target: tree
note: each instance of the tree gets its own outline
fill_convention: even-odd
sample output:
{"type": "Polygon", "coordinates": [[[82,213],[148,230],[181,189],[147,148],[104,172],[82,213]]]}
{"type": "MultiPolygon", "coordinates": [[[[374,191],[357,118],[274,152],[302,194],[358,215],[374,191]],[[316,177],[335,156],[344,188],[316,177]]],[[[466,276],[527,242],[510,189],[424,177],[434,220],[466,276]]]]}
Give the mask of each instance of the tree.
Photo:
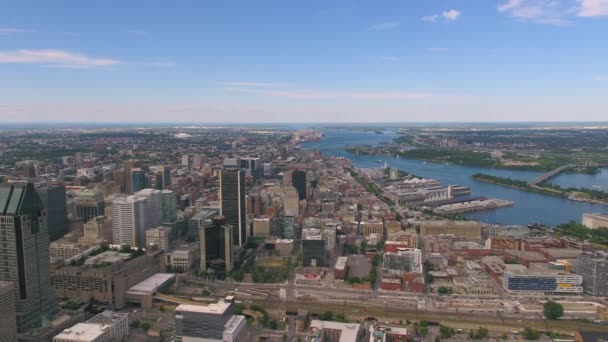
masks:
{"type": "Polygon", "coordinates": [[[141,324],[140,323],[140,328],[141,328],[146,331],[150,329],[151,325],[149,323],[145,322],[141,324]]]}
{"type": "Polygon", "coordinates": [[[333,319],[333,312],[329,311],[327,311],[322,314],[321,313],[320,319],[326,321],[332,321],[333,319]]]}
{"type": "Polygon", "coordinates": [[[428,326],[421,326],[419,329],[419,334],[424,337],[425,336],[427,335],[429,330],[428,326]]]}
{"type": "Polygon", "coordinates": [[[537,340],[540,338],[541,334],[539,331],[529,327],[526,327],[524,331],[524,337],[528,340],[537,340]]]}
{"type": "Polygon", "coordinates": [[[438,292],[440,295],[451,294],[453,291],[451,287],[444,287],[442,286],[438,288],[438,292]]]}
{"type": "Polygon", "coordinates": [[[244,276],[243,272],[240,270],[238,270],[232,273],[232,277],[235,281],[239,282],[243,280],[244,276]]]}
{"type": "Polygon", "coordinates": [[[488,330],[486,328],[482,327],[480,327],[477,331],[473,330],[470,331],[469,336],[471,339],[476,340],[482,340],[486,338],[488,334],[488,330]]]}
{"type": "Polygon", "coordinates": [[[440,334],[442,338],[448,338],[452,337],[454,333],[453,329],[446,326],[441,325],[440,328],[440,334]]]}
{"type": "Polygon", "coordinates": [[[550,301],[548,301],[544,304],[543,309],[544,315],[549,319],[554,320],[558,319],[563,316],[564,312],[563,306],[560,304],[556,302],[550,301]]]}

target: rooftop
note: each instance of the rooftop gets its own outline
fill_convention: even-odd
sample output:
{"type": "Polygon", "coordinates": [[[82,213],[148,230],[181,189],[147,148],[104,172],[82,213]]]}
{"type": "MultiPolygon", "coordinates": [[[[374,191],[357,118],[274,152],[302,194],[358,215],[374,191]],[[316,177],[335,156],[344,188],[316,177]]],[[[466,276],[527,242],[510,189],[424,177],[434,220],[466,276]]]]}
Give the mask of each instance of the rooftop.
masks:
{"type": "Polygon", "coordinates": [[[122,253],[115,251],[109,250],[89,258],[85,261],[85,265],[93,265],[97,263],[114,263],[121,260],[127,260],[131,257],[131,253],[122,253]]]}
{"type": "Polygon", "coordinates": [[[326,329],[340,330],[341,332],[339,342],[347,342],[356,341],[360,330],[360,325],[355,323],[343,323],[328,321],[312,320],[310,324],[310,329],[317,329],[321,330],[326,329]]]}
{"type": "Polygon", "coordinates": [[[107,310],[99,314],[86,321],[89,323],[102,324],[109,325],[116,323],[114,322],[120,321],[128,317],[129,313],[121,313],[115,312],[108,310],[107,310]]]}
{"type": "Polygon", "coordinates": [[[203,208],[203,209],[194,215],[191,220],[196,221],[201,221],[207,219],[211,219],[219,214],[219,210],[214,208],[203,208]]]}
{"type": "Polygon", "coordinates": [[[335,265],[335,269],[341,270],[345,269],[347,261],[348,261],[348,257],[342,256],[343,257],[338,257],[335,265]]]}
{"type": "Polygon", "coordinates": [[[146,279],[131,287],[127,292],[129,294],[153,294],[160,287],[167,282],[175,278],[175,274],[161,273],[157,273],[152,276],[146,279]]]}
{"type": "Polygon", "coordinates": [[[182,304],[176,307],[175,311],[178,312],[206,313],[211,314],[223,314],[230,307],[231,303],[223,301],[216,303],[212,303],[206,306],[202,305],[198,305],[182,304]]]}
{"type": "Polygon", "coordinates": [[[78,341],[93,341],[104,333],[109,329],[109,326],[92,323],[79,323],[69,328],[64,330],[59,334],[55,336],[55,339],[69,340],[78,341]]]}
{"type": "Polygon", "coordinates": [[[242,315],[233,315],[224,326],[224,332],[234,333],[241,323],[241,322],[246,321],[246,317],[242,315]]]}

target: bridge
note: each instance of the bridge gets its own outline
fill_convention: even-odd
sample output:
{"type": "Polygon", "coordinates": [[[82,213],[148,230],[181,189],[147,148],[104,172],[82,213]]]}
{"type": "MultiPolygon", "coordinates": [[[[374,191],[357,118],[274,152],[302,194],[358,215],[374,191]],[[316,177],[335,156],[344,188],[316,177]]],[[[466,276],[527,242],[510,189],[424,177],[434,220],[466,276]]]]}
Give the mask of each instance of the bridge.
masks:
{"type": "Polygon", "coordinates": [[[528,182],[528,185],[533,187],[538,185],[538,184],[543,182],[555,176],[564,171],[564,170],[575,166],[576,165],[565,165],[560,167],[546,173],[537,178],[532,181],[528,182]]]}

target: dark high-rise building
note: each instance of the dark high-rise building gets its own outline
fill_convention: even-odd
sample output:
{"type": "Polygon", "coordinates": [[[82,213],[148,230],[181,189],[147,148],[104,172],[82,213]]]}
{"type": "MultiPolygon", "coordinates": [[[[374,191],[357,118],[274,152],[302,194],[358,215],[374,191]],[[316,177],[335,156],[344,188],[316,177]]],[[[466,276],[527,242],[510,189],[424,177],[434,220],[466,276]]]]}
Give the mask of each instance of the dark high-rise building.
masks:
{"type": "Polygon", "coordinates": [[[22,333],[34,328],[40,327],[57,312],[58,308],[54,292],[50,282],[49,259],[49,238],[47,222],[47,213],[33,183],[21,183],[0,184],[0,237],[3,241],[0,250],[0,280],[15,283],[15,307],[18,332],[22,333]]]}
{"type": "Polygon", "coordinates": [[[152,184],[157,190],[161,190],[165,189],[171,185],[171,169],[167,166],[154,166],[149,168],[154,174],[154,183],[152,184]]]}
{"type": "Polygon", "coordinates": [[[223,216],[218,215],[218,211],[213,211],[215,212],[205,215],[205,218],[198,222],[200,262],[200,271],[206,270],[208,266],[214,267],[218,265],[218,261],[223,262],[226,274],[232,270],[233,262],[233,237],[232,239],[233,230],[231,226],[227,225],[223,216]],[[208,218],[213,214],[213,218],[208,218]]]}
{"type": "Polygon", "coordinates": [[[233,227],[233,240],[235,245],[240,246],[247,242],[246,206],[245,183],[243,170],[237,169],[223,169],[220,174],[221,213],[225,218],[227,224],[233,227]]]}
{"type": "Polygon", "coordinates": [[[67,203],[65,187],[64,185],[50,185],[42,184],[36,187],[36,190],[47,212],[47,223],[49,236],[51,241],[57,240],[65,235],[69,230],[69,224],[67,218],[67,203]]]}
{"type": "Polygon", "coordinates": [[[131,193],[135,193],[141,190],[146,188],[146,175],[144,171],[142,169],[138,168],[135,168],[131,169],[131,193]]]}
{"type": "Polygon", "coordinates": [[[253,157],[245,157],[240,159],[240,168],[250,175],[255,178],[259,178],[262,174],[262,163],[260,159],[261,158],[253,157]]]}
{"type": "Polygon", "coordinates": [[[307,190],[306,192],[307,187],[306,172],[302,170],[295,170],[292,174],[292,182],[293,186],[297,189],[298,195],[299,200],[303,200],[306,199],[307,195],[307,190]]]}

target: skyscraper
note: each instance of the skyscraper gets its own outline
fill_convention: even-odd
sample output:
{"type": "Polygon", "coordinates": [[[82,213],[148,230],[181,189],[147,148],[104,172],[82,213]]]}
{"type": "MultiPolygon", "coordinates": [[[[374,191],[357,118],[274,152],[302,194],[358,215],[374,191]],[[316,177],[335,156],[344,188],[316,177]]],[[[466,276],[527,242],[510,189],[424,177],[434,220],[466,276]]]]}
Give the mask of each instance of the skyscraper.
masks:
{"type": "Polygon", "coordinates": [[[144,171],[140,168],[134,168],[132,169],[131,170],[131,193],[135,193],[145,188],[146,186],[146,175],[144,171]]]}
{"type": "Polygon", "coordinates": [[[146,228],[158,226],[163,223],[162,216],[163,206],[162,191],[148,188],[139,191],[135,193],[135,196],[145,198],[145,226],[146,228]]]}
{"type": "Polygon", "coordinates": [[[292,182],[293,186],[297,189],[298,195],[300,201],[306,199],[307,195],[307,190],[306,192],[307,187],[306,172],[302,170],[295,170],[292,174],[292,182]]]}
{"type": "Polygon", "coordinates": [[[127,193],[131,194],[133,193],[131,172],[134,166],[134,161],[132,160],[126,160],[124,164],[124,171],[123,175],[124,179],[124,191],[127,193]]]}
{"type": "Polygon", "coordinates": [[[202,219],[198,221],[199,241],[200,263],[200,271],[207,270],[207,262],[214,261],[220,259],[224,261],[226,274],[232,270],[233,262],[233,240],[232,235],[233,231],[231,226],[227,225],[223,216],[219,216],[217,211],[206,214],[202,219]]]}
{"type": "Polygon", "coordinates": [[[171,171],[168,166],[160,165],[155,166],[151,166],[150,171],[154,173],[154,177],[155,181],[153,185],[157,190],[162,190],[168,187],[171,183],[171,171]]]}
{"type": "Polygon", "coordinates": [[[15,341],[17,338],[15,311],[15,287],[13,283],[4,281],[0,281],[0,341],[15,341]]]}
{"type": "Polygon", "coordinates": [[[174,223],[177,219],[177,211],[176,199],[173,191],[167,190],[162,190],[162,223],[174,223]]]}
{"type": "Polygon", "coordinates": [[[235,245],[240,246],[247,242],[246,204],[244,173],[241,169],[223,169],[220,174],[221,213],[225,218],[227,224],[233,227],[233,240],[235,245]]]}
{"type": "Polygon", "coordinates": [[[32,183],[10,183],[0,185],[0,236],[3,241],[0,251],[0,280],[7,281],[15,283],[15,307],[18,333],[24,332],[32,328],[40,327],[56,313],[58,309],[54,292],[50,282],[49,261],[49,239],[46,210],[32,183]]]}
{"type": "Polygon", "coordinates": [[[133,196],[115,198],[113,202],[112,209],[112,223],[114,244],[127,245],[145,247],[145,198],[133,196]]]}
{"type": "Polygon", "coordinates": [[[67,218],[67,202],[65,189],[65,185],[49,185],[43,184],[36,187],[36,190],[43,204],[47,211],[47,223],[50,239],[52,241],[59,239],[69,231],[69,226],[67,218]]]}

